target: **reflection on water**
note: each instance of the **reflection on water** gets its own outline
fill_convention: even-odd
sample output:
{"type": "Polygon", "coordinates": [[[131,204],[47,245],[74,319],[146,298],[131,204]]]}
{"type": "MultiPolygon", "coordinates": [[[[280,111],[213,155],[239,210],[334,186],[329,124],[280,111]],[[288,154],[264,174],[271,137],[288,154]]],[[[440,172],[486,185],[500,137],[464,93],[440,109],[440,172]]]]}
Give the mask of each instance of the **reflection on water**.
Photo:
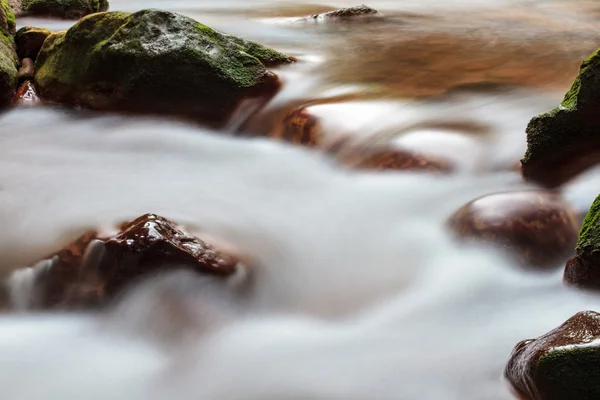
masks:
{"type": "MultiPolygon", "coordinates": [[[[154,6],[186,13],[209,25],[271,45],[300,59],[300,63],[280,70],[284,88],[260,114],[253,116],[236,136],[170,121],[44,108],[12,110],[0,116],[0,267],[4,275],[17,266],[28,265],[90,228],[153,212],[232,242],[253,266],[254,289],[242,300],[232,292],[205,290],[210,281],[197,283],[186,275],[152,283],[122,302],[120,309],[102,316],[17,316],[0,318],[0,395],[9,399],[71,398],[152,399],[441,399],[480,400],[513,398],[500,376],[512,346],[521,339],[539,335],[599,301],[561,286],[560,265],[551,275],[523,272],[495,249],[458,245],[444,229],[446,218],[467,201],[489,193],[528,188],[515,168],[525,148],[524,127],[532,116],[555,106],[568,86],[582,57],[598,46],[598,7],[591,2],[485,1],[406,1],[376,0],[368,5],[382,11],[382,17],[345,24],[306,24],[290,22],[298,17],[349,4],[340,0],[326,2],[113,0],[111,8],[130,11],[154,6]],[[364,142],[380,141],[452,161],[457,168],[454,174],[440,176],[423,173],[364,173],[343,168],[321,153],[255,136],[283,136],[286,115],[299,110],[314,119],[319,137],[334,142],[341,137],[364,142]],[[173,297],[175,310],[191,310],[189,327],[152,302],[166,293],[173,297]]],[[[561,188],[565,197],[582,214],[596,195],[598,171],[591,171],[561,188]]],[[[24,18],[19,23],[65,30],[71,22],[24,18]]]]}

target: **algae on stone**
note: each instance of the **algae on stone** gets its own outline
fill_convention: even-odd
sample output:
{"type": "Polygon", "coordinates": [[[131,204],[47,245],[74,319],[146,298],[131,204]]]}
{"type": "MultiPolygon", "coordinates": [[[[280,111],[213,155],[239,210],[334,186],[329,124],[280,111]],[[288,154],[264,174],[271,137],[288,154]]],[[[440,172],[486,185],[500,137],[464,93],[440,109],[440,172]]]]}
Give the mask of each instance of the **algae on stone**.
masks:
{"type": "Polygon", "coordinates": [[[107,10],[109,6],[108,0],[22,0],[22,10],[26,13],[34,15],[52,16],[69,19],[77,19],[89,14],[107,10]]]}
{"type": "Polygon", "coordinates": [[[18,30],[15,35],[15,43],[17,47],[17,53],[20,59],[29,58],[35,60],[46,38],[53,32],[48,29],[26,26],[18,30]]]}
{"type": "Polygon", "coordinates": [[[578,254],[590,254],[600,252],[600,194],[595,200],[589,210],[584,220],[580,230],[576,249],[578,254]]]}
{"type": "Polygon", "coordinates": [[[582,64],[578,75],[560,105],[556,108],[548,112],[535,117],[530,121],[526,129],[527,137],[527,149],[522,161],[523,173],[525,177],[549,186],[557,186],[586,168],[600,161],[595,155],[600,147],[600,49],[589,56],[582,64]]]}
{"type": "Polygon", "coordinates": [[[561,325],[553,330],[535,339],[522,341],[515,347],[505,370],[505,374],[515,390],[525,398],[535,400],[564,400],[568,399],[587,400],[594,400],[600,398],[600,335],[600,314],[592,311],[585,311],[576,314],[561,325]]]}
{"type": "Polygon", "coordinates": [[[13,10],[7,0],[0,0],[0,107],[5,106],[9,103],[11,98],[15,91],[17,83],[17,69],[18,61],[15,49],[14,41],[12,36],[15,28],[15,18],[13,10]]]}
{"type": "Polygon", "coordinates": [[[243,98],[273,95],[278,86],[278,78],[266,69],[261,59],[268,64],[290,62],[288,57],[260,45],[223,34],[188,17],[167,11],[149,9],[134,13],[116,12],[99,13],[85,17],[66,32],[53,34],[46,39],[36,61],[36,84],[42,97],[95,109],[116,110],[163,114],[175,114],[219,124],[225,121],[243,98]]]}

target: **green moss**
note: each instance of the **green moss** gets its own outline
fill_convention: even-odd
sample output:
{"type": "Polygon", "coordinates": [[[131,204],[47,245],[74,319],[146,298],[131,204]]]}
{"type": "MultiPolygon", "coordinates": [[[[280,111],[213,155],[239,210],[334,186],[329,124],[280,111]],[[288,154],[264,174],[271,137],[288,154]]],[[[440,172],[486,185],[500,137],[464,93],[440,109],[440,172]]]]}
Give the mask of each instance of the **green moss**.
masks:
{"type": "Polygon", "coordinates": [[[24,12],[41,15],[47,15],[71,19],[79,18],[89,14],[107,10],[108,8],[108,0],[22,0],[22,8],[24,12]]]}
{"type": "Polygon", "coordinates": [[[589,210],[582,224],[580,231],[576,249],[577,249],[578,254],[591,254],[600,251],[600,194],[595,200],[589,210]]]}
{"type": "Polygon", "coordinates": [[[16,21],[14,13],[8,1],[9,0],[0,0],[0,33],[9,36],[15,33],[16,21]]]}
{"type": "Polygon", "coordinates": [[[600,347],[592,345],[584,345],[553,349],[539,359],[535,373],[536,383],[542,399],[547,400],[562,400],[566,399],[595,400],[600,398],[600,353],[600,347]]]}
{"type": "Polygon", "coordinates": [[[268,61],[289,60],[285,56],[262,46],[221,33],[188,17],[166,11],[151,9],[134,13],[112,12],[94,14],[83,18],[65,33],[52,35],[46,39],[36,62],[36,82],[42,96],[95,108],[114,108],[148,112],[160,112],[173,111],[218,119],[222,118],[233,109],[241,98],[251,95],[262,95],[261,90],[276,90],[276,78],[266,70],[265,66],[255,54],[268,61]]]}
{"type": "Polygon", "coordinates": [[[560,105],[556,108],[548,112],[535,117],[531,120],[526,129],[527,137],[527,149],[522,161],[525,164],[538,157],[553,158],[558,160],[597,139],[597,128],[599,120],[596,116],[598,112],[587,112],[595,108],[600,109],[600,48],[582,62],[579,73],[560,105]]]}

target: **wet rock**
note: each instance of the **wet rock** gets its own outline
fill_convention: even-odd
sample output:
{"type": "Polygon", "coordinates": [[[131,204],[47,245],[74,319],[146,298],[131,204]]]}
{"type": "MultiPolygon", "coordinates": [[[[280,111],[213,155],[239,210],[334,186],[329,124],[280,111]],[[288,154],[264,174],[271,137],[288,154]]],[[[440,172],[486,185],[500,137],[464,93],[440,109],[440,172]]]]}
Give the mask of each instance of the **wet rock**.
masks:
{"type": "Polygon", "coordinates": [[[67,19],[78,19],[89,14],[107,10],[109,6],[108,0],[22,0],[21,4],[21,8],[23,12],[29,15],[57,17],[67,19]]]}
{"type": "Polygon", "coordinates": [[[36,84],[42,98],[96,109],[158,114],[173,114],[218,126],[225,123],[244,99],[259,98],[266,102],[279,88],[279,81],[276,75],[268,71],[265,66],[292,62],[287,56],[257,44],[218,32],[186,16],[154,9],[134,13],[116,12],[98,13],[85,17],[67,31],[50,35],[45,41],[36,61],[36,84]]]}
{"type": "Polygon", "coordinates": [[[15,41],[17,48],[17,54],[20,59],[29,58],[35,61],[36,58],[46,38],[53,32],[48,29],[26,26],[18,30],[15,35],[15,41]]]}
{"type": "Polygon", "coordinates": [[[600,289],[600,196],[598,196],[594,202],[586,215],[580,230],[574,257],[568,261],[565,269],[564,278],[565,282],[581,288],[596,289],[600,289]]]}
{"type": "Polygon", "coordinates": [[[218,250],[212,245],[190,234],[169,220],[154,214],[146,214],[131,222],[125,223],[120,226],[117,234],[95,231],[88,232],[61,250],[42,261],[48,263],[47,270],[42,276],[36,279],[39,292],[32,304],[32,308],[76,308],[97,307],[105,304],[116,296],[128,285],[152,273],[159,273],[182,268],[191,270],[200,274],[225,277],[234,273],[238,263],[237,258],[218,250]]]}
{"type": "Polygon", "coordinates": [[[585,311],[576,314],[560,326],[546,334],[534,339],[522,341],[514,349],[505,370],[505,375],[517,393],[525,399],[538,400],[591,400],[600,398],[600,346],[598,342],[600,338],[600,314],[592,311],[585,311]]]}
{"type": "Polygon", "coordinates": [[[15,91],[17,83],[17,73],[18,59],[16,54],[14,41],[12,35],[15,31],[15,18],[14,13],[7,0],[0,0],[0,107],[8,105],[15,91]]]}
{"type": "Polygon", "coordinates": [[[32,106],[40,104],[41,100],[36,92],[35,87],[31,81],[28,80],[21,84],[13,97],[12,102],[13,106],[32,106]]]}
{"type": "Polygon", "coordinates": [[[320,14],[315,14],[309,17],[305,18],[305,20],[334,20],[347,19],[366,16],[370,16],[374,15],[378,13],[377,11],[363,4],[363,5],[339,9],[320,14]]]}
{"type": "Polygon", "coordinates": [[[540,268],[554,268],[573,254],[573,248],[577,240],[578,224],[576,213],[558,194],[548,191],[529,190],[529,191],[510,192],[488,195],[477,199],[465,205],[450,218],[449,225],[452,231],[460,238],[486,241],[500,246],[524,266],[540,268]]]}
{"type": "Polygon", "coordinates": [[[452,173],[453,167],[450,162],[432,157],[422,155],[409,151],[396,148],[389,146],[380,146],[376,148],[362,147],[358,146],[349,153],[343,153],[337,158],[341,163],[357,169],[374,170],[382,171],[386,170],[419,171],[423,171],[443,173],[452,173]]]}
{"type": "Polygon", "coordinates": [[[21,60],[21,66],[18,71],[18,80],[20,83],[25,81],[28,80],[33,80],[34,78],[34,63],[32,59],[28,58],[25,58],[21,60]]]}
{"type": "Polygon", "coordinates": [[[557,186],[567,181],[587,168],[596,164],[600,161],[600,139],[597,133],[600,126],[600,49],[587,58],[582,64],[577,78],[559,106],[551,111],[533,118],[527,126],[527,151],[521,162],[523,176],[527,179],[538,182],[549,187],[557,186]]]}

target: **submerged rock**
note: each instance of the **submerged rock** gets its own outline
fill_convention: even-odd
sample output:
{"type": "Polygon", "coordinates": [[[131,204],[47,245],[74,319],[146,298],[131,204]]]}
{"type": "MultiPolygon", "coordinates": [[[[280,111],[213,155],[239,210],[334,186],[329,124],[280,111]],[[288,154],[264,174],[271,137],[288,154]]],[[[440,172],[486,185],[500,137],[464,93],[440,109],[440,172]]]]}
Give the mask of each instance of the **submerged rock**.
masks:
{"type": "Polygon", "coordinates": [[[225,277],[234,273],[238,265],[238,259],[219,250],[212,245],[190,234],[169,220],[154,214],[146,214],[129,223],[122,224],[117,234],[95,231],[88,232],[61,250],[36,264],[39,275],[36,279],[36,292],[30,303],[30,308],[75,308],[101,306],[107,303],[122,291],[125,287],[150,274],[185,268],[201,274],[225,277]]]}
{"type": "Polygon", "coordinates": [[[380,146],[375,148],[356,146],[351,152],[338,156],[338,160],[343,164],[358,169],[385,171],[385,170],[408,171],[423,171],[443,173],[448,173],[453,171],[452,163],[433,157],[426,156],[409,151],[396,148],[389,146],[380,146]]]}
{"type": "Polygon", "coordinates": [[[287,56],[257,44],[218,32],[186,16],[154,9],[134,13],[112,12],[94,14],[84,18],[67,31],[53,34],[46,39],[36,61],[36,84],[42,98],[78,105],[94,109],[159,114],[173,114],[216,125],[223,125],[244,99],[257,98],[267,101],[279,88],[279,78],[264,67],[291,62],[287,56]]]}
{"type": "Polygon", "coordinates": [[[21,8],[23,12],[30,15],[43,16],[49,16],[68,19],[77,19],[90,14],[107,10],[109,6],[108,0],[22,0],[21,4],[21,8]]]}
{"type": "Polygon", "coordinates": [[[591,289],[600,289],[600,194],[595,200],[588,212],[581,227],[575,251],[575,256],[569,260],[566,266],[564,274],[564,280],[568,283],[579,287],[591,289]]]}
{"type": "Polygon", "coordinates": [[[600,314],[592,311],[585,311],[577,314],[557,328],[538,338],[520,342],[513,351],[505,370],[505,375],[513,387],[523,398],[533,400],[594,400],[600,398],[600,328],[600,314]]]}
{"type": "Polygon", "coordinates": [[[27,80],[27,81],[20,85],[13,97],[12,102],[13,106],[32,106],[40,104],[41,100],[38,95],[36,91],[34,86],[31,81],[27,80]]]}
{"type": "Polygon", "coordinates": [[[320,14],[315,14],[308,17],[304,18],[304,20],[336,20],[353,18],[365,16],[370,16],[379,13],[375,10],[363,4],[358,6],[351,7],[338,9],[320,14]]]}
{"type": "Polygon", "coordinates": [[[596,164],[600,161],[600,137],[597,133],[600,128],[600,49],[587,58],[581,65],[579,73],[572,86],[560,105],[551,111],[533,118],[527,126],[527,151],[521,162],[524,177],[550,187],[557,186],[567,181],[587,168],[596,164]]]}
{"type": "Polygon", "coordinates": [[[17,86],[17,73],[18,59],[16,54],[14,41],[12,35],[15,31],[15,18],[13,10],[7,0],[0,0],[0,107],[5,106],[9,104],[17,86]]]}
{"type": "Polygon", "coordinates": [[[26,26],[18,30],[15,35],[15,41],[17,48],[17,53],[19,58],[31,58],[34,62],[46,38],[53,32],[48,29],[26,26]]]}
{"type": "Polygon", "coordinates": [[[449,225],[453,232],[461,238],[486,241],[501,246],[522,265],[540,268],[556,268],[571,255],[577,239],[578,223],[575,211],[555,192],[531,190],[527,191],[499,193],[485,196],[474,200],[464,206],[450,218],[449,225]]]}

